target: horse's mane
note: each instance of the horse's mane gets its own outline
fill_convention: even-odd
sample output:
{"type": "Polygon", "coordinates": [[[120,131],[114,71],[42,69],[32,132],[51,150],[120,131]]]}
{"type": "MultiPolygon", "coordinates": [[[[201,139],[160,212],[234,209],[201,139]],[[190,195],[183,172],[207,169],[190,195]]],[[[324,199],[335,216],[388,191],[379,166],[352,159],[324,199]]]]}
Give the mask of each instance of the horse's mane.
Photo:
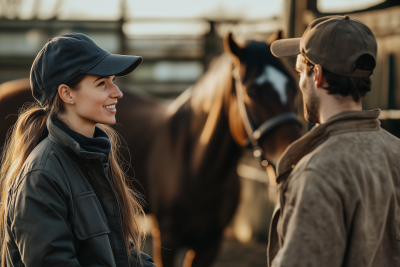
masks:
{"type": "Polygon", "coordinates": [[[190,104],[193,112],[197,113],[201,112],[206,113],[210,113],[212,108],[216,105],[219,106],[224,102],[223,98],[227,90],[230,90],[231,86],[232,59],[230,55],[225,53],[213,59],[208,69],[198,82],[189,88],[171,103],[169,110],[170,112],[174,111],[190,99],[190,104]]]}
{"type": "MultiPolygon", "coordinates": [[[[197,83],[189,88],[176,99],[168,108],[168,114],[171,115],[176,114],[177,110],[184,106],[185,108],[190,107],[192,115],[200,117],[205,124],[198,125],[202,128],[197,149],[198,152],[204,149],[204,145],[209,143],[210,138],[214,134],[223,113],[228,115],[229,111],[229,105],[232,82],[232,70],[233,62],[230,55],[226,53],[212,60],[210,66],[207,71],[200,79],[197,83]]],[[[194,159],[194,162],[201,162],[194,159]]],[[[197,153],[199,156],[201,153],[197,153]]]]}
{"type": "Polygon", "coordinates": [[[203,76],[193,87],[191,102],[192,108],[197,111],[202,111],[208,113],[212,106],[215,101],[222,103],[221,99],[226,91],[226,90],[230,90],[231,86],[232,68],[232,61],[231,56],[225,53],[220,56],[216,58],[212,61],[208,70],[203,76]]]}

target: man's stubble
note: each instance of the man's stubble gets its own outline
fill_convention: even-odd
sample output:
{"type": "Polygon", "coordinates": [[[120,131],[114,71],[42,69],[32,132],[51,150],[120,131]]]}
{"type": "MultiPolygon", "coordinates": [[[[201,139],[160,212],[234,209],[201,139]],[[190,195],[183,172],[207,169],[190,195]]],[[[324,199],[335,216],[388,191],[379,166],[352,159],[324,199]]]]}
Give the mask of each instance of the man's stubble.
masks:
{"type": "Polygon", "coordinates": [[[320,102],[316,93],[316,89],[315,89],[311,80],[310,78],[308,83],[303,86],[307,87],[303,89],[303,94],[304,116],[306,121],[310,123],[319,123],[319,114],[320,102]]]}

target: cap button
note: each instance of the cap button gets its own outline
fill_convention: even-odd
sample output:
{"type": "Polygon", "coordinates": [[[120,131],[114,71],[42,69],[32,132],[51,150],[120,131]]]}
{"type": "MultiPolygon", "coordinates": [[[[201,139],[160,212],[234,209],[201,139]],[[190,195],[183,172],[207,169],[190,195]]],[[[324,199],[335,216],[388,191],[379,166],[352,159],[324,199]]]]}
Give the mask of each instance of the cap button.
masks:
{"type": "Polygon", "coordinates": [[[349,19],[349,17],[350,16],[346,15],[345,14],[344,19],[349,19]]]}

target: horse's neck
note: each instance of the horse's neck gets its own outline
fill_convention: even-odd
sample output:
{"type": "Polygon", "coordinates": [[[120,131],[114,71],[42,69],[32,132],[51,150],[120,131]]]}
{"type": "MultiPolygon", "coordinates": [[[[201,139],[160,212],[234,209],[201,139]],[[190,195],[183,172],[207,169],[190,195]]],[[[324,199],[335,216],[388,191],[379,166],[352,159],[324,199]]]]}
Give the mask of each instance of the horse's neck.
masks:
{"type": "Polygon", "coordinates": [[[169,111],[171,112],[168,121],[168,126],[173,143],[185,150],[186,157],[184,159],[190,168],[190,170],[193,174],[208,177],[214,175],[224,176],[225,174],[218,172],[235,166],[241,152],[241,150],[232,139],[229,127],[229,122],[224,101],[224,91],[218,92],[213,95],[213,99],[201,99],[195,98],[196,94],[189,89],[169,107],[169,111]],[[178,102],[180,107],[175,107],[178,102]]]}
{"type": "MultiPolygon", "coordinates": [[[[127,90],[123,90],[124,96],[118,104],[117,124],[115,127],[128,142],[136,142],[134,146],[147,145],[152,142],[152,138],[162,122],[162,113],[163,115],[168,105],[162,101],[149,96],[143,95],[127,90]]],[[[141,153],[140,150],[137,151],[141,153]]],[[[135,151],[131,153],[137,152],[135,151]]]]}

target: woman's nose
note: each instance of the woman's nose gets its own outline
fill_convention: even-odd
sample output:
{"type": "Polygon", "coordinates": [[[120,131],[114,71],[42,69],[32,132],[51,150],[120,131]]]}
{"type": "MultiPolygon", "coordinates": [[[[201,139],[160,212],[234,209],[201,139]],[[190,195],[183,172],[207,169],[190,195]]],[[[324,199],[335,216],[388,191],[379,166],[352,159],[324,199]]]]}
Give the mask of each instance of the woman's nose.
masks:
{"type": "Polygon", "coordinates": [[[118,86],[114,84],[114,89],[111,95],[112,98],[121,98],[123,97],[123,93],[121,91],[118,87],[118,86]]]}

